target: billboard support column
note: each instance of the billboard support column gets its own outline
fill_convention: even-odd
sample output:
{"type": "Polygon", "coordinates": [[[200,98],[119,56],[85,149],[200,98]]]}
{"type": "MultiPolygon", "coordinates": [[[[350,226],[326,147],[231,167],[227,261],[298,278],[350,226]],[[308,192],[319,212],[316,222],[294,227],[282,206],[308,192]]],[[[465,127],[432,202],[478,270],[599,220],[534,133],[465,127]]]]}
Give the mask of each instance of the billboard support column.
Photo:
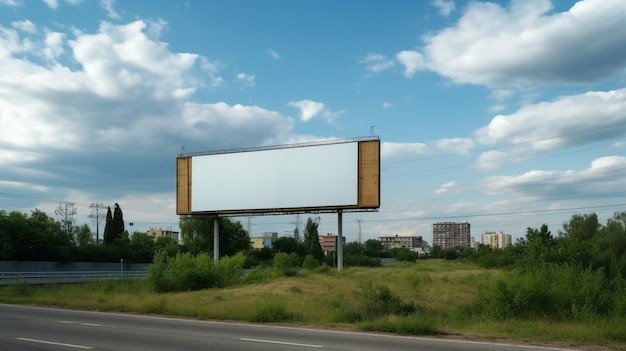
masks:
{"type": "Polygon", "coordinates": [[[343,244],[342,233],[342,210],[338,210],[338,226],[337,247],[337,263],[338,271],[341,271],[343,268],[343,247],[342,242],[343,244]]]}
{"type": "Polygon", "coordinates": [[[213,221],[214,227],[214,262],[217,263],[219,262],[219,217],[215,216],[213,221]]]}

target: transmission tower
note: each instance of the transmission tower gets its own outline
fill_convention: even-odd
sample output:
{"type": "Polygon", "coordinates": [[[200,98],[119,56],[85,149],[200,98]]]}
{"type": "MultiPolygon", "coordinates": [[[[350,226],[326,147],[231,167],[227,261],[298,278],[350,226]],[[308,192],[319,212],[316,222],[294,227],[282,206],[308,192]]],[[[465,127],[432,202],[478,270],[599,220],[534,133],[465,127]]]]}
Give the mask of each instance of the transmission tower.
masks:
{"type": "Polygon", "coordinates": [[[99,242],[99,225],[105,217],[106,215],[106,209],[107,209],[105,205],[101,203],[91,203],[90,206],[91,212],[88,216],[92,221],[96,227],[96,244],[100,243],[99,242]]]}

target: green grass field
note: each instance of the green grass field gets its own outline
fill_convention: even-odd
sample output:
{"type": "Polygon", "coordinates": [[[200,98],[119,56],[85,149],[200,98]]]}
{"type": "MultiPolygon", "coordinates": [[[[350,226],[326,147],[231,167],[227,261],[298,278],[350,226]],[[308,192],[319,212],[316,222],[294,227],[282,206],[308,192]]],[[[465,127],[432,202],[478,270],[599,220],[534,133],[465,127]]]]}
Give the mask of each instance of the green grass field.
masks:
{"type": "Polygon", "coordinates": [[[417,335],[436,335],[460,337],[472,339],[500,340],[582,347],[593,345],[619,350],[626,350],[626,320],[553,321],[547,320],[490,320],[467,312],[482,290],[498,278],[506,279],[508,272],[492,269],[483,269],[473,265],[454,261],[427,260],[416,263],[396,263],[377,268],[348,268],[340,272],[325,267],[312,272],[303,272],[294,277],[268,278],[264,282],[237,286],[231,288],[160,294],[153,292],[147,282],[130,280],[94,282],[74,285],[30,286],[22,284],[0,288],[0,303],[30,304],[89,310],[129,312],[187,317],[191,318],[289,324],[304,326],[349,329],[417,335]]]}

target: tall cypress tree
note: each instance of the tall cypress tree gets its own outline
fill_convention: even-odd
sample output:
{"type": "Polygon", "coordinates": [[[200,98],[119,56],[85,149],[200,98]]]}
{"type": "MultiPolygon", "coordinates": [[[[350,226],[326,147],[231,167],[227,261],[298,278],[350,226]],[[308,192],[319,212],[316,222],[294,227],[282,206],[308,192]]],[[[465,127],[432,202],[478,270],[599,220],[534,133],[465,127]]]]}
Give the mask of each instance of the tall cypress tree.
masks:
{"type": "Polygon", "coordinates": [[[113,243],[113,237],[112,233],[113,229],[113,218],[110,206],[107,206],[107,210],[105,226],[103,237],[103,242],[106,246],[113,243]]]}
{"type": "Polygon", "coordinates": [[[115,203],[115,206],[113,214],[112,227],[112,231],[113,241],[114,241],[121,238],[124,231],[124,225],[123,214],[121,209],[118,203],[115,203]]]}

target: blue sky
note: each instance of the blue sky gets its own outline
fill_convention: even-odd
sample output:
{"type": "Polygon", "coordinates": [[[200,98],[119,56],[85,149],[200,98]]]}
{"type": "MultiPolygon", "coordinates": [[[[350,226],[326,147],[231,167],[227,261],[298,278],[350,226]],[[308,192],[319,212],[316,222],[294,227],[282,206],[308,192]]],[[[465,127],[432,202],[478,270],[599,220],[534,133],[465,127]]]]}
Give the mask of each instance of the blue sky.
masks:
{"type": "MultiPolygon", "coordinates": [[[[344,214],[343,232],[349,241],[357,240],[360,220],[362,240],[385,235],[420,235],[432,241],[432,222],[469,220],[476,241],[485,231],[503,231],[517,238],[545,223],[555,234],[572,214],[597,212],[603,222],[615,212],[626,210],[626,39],[626,4],[623,0],[403,1],[160,1],[0,0],[0,209],[28,212],[37,207],[52,215],[62,201],[75,202],[77,224],[87,223],[90,203],[120,204],[131,230],[179,227],[175,207],[175,159],[184,144],[187,152],[286,144],[306,141],[379,135],[382,143],[381,207],[378,213],[344,214]]],[[[239,219],[253,237],[265,231],[293,232],[296,216],[270,216],[239,219]]],[[[319,233],[337,233],[337,217],[321,214],[319,233]]],[[[312,172],[327,172],[312,165],[312,172]]]]}

